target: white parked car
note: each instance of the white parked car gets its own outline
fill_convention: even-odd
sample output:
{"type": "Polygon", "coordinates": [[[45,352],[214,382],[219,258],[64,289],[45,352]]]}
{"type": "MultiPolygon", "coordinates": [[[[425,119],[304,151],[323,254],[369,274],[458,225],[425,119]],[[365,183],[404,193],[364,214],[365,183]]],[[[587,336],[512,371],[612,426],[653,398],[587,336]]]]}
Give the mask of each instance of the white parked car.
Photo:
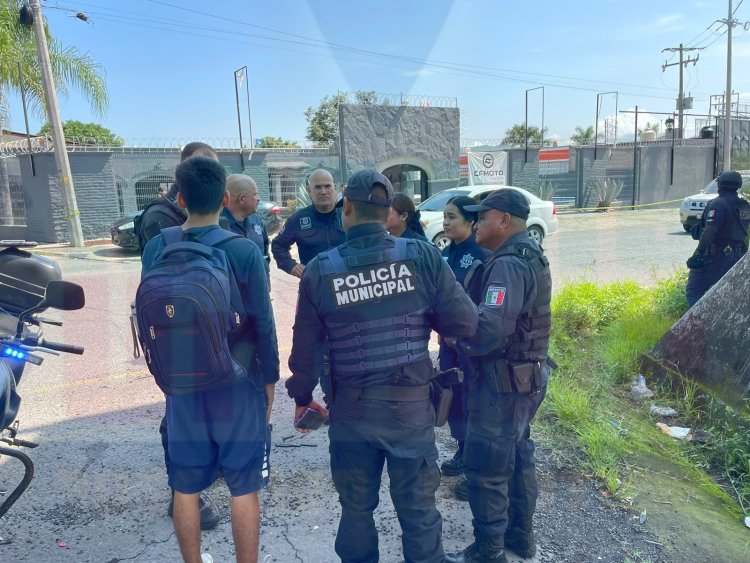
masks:
{"type": "MultiPolygon", "coordinates": [[[[692,226],[699,222],[704,209],[708,204],[712,200],[718,196],[718,185],[715,178],[702,190],[698,194],[690,196],[684,198],[680,207],[680,220],[685,231],[689,232],[692,226]]],[[[750,183],[750,171],[742,170],[740,173],[743,179],[743,186],[740,192],[747,197],[748,187],[750,183]]]]}
{"type": "Polygon", "coordinates": [[[456,196],[470,196],[479,203],[492,192],[501,188],[510,188],[520,192],[529,200],[530,210],[530,215],[527,221],[527,228],[530,236],[541,245],[545,237],[557,231],[558,225],[557,211],[554,202],[543,200],[523,189],[512,186],[492,185],[482,185],[447,189],[432,196],[418,206],[427,239],[431,241],[441,250],[450,243],[443,231],[443,211],[447,201],[456,196]]]}

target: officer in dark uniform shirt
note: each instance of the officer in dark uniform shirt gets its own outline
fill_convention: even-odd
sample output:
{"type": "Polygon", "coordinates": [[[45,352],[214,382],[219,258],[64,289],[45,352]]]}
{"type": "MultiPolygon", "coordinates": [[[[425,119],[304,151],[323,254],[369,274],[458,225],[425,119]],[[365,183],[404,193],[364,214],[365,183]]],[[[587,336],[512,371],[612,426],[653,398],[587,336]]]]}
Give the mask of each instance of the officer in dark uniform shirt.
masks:
{"type": "Polygon", "coordinates": [[[506,563],[505,548],[510,548],[525,559],[536,553],[532,524],[537,495],[533,442],[530,438],[530,423],[545,395],[548,374],[546,365],[550,325],[551,280],[548,262],[539,246],[527,235],[526,222],[529,215],[529,203],[521,193],[511,188],[504,188],[491,193],[481,205],[467,206],[466,210],[479,212],[476,236],[478,244],[494,252],[485,260],[481,274],[476,272],[466,283],[479,309],[478,331],[471,337],[458,339],[455,346],[459,353],[471,359],[477,367],[477,377],[469,383],[469,419],[464,451],[464,462],[473,521],[475,541],[451,561],[506,563]]]}
{"type": "Polygon", "coordinates": [[[294,213],[286,220],[282,229],[272,242],[272,253],[278,268],[300,279],[307,263],[320,253],[344,242],[345,236],[341,220],[341,209],[336,207],[336,191],[333,178],[329,172],[320,168],[310,175],[307,188],[312,200],[312,204],[294,213]],[[293,244],[297,245],[299,264],[291,257],[290,250],[293,244]]]}
{"type": "Polygon", "coordinates": [[[416,208],[414,201],[406,194],[401,192],[395,194],[385,223],[387,229],[390,234],[397,237],[410,238],[427,241],[424,230],[420,221],[420,213],[416,208]]]}
{"type": "MultiPolygon", "coordinates": [[[[167,193],[159,197],[144,208],[143,212],[135,219],[135,232],[138,238],[140,252],[142,253],[147,243],[165,228],[182,225],[187,218],[187,213],[177,205],[176,200],[178,189],[177,184],[172,184],[167,193]]],[[[202,142],[192,142],[184,146],[179,157],[181,162],[192,156],[205,156],[218,161],[218,157],[212,147],[202,142]]]]}
{"type": "Polygon", "coordinates": [[[687,265],[690,270],[686,290],[687,301],[691,307],[740,260],[747,250],[746,240],[750,223],[750,203],[736,194],[743,184],[741,175],[735,171],[725,171],[718,178],[718,196],[709,203],[703,213],[701,220],[702,231],[699,244],[694,253],[687,261],[687,265]]]}
{"type": "MultiPolygon", "coordinates": [[[[451,243],[442,250],[443,258],[452,270],[458,282],[462,285],[475,262],[483,262],[491,252],[477,244],[473,230],[478,217],[476,212],[467,211],[465,207],[477,204],[473,198],[466,196],[455,196],[446,203],[443,213],[443,232],[451,243]]],[[[463,475],[463,452],[468,414],[466,385],[462,383],[453,386],[454,393],[447,418],[452,437],[456,439],[458,448],[454,456],[440,465],[443,475],[452,476],[463,475]]],[[[441,339],[439,354],[439,364],[441,372],[456,367],[462,369],[466,381],[471,380],[473,369],[470,362],[463,356],[457,354],[455,348],[449,346],[441,339]]],[[[460,479],[453,491],[459,500],[468,500],[468,489],[465,479],[460,479]]]]}
{"type": "Polygon", "coordinates": [[[251,177],[244,174],[232,174],[227,177],[226,187],[230,197],[229,202],[220,215],[227,221],[227,229],[234,232],[255,243],[259,248],[265,260],[266,271],[270,286],[270,272],[269,239],[263,219],[257,213],[257,207],[260,200],[256,183],[251,177]]]}
{"type": "Polygon", "coordinates": [[[402,544],[406,562],[439,563],[445,560],[441,539],[442,519],[435,505],[435,493],[440,481],[434,431],[435,413],[429,398],[429,380],[433,370],[428,348],[431,328],[447,336],[473,335],[477,321],[476,309],[434,246],[420,241],[391,237],[383,226],[394,191],[388,178],[374,171],[365,170],[350,178],[343,198],[343,216],[347,242],[310,261],[301,280],[289,367],[293,375],[285,383],[296,404],[296,420],[310,407],[326,416],[328,411],[312,399],[312,392],[323,357],[323,341],[329,340],[334,393],[329,432],[332,476],[341,501],[342,514],[335,544],[336,553],[345,562],[376,562],[379,558],[377,533],[373,519],[384,463],[388,464],[391,496],[402,528],[402,544]]]}

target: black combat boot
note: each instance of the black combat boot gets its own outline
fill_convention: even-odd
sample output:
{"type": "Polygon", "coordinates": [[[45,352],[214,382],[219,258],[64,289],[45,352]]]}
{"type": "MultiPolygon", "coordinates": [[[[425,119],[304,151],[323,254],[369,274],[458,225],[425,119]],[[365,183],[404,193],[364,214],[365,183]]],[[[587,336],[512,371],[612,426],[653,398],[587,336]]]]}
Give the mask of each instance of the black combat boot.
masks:
{"type": "Polygon", "coordinates": [[[444,561],[446,563],[507,563],[504,549],[493,549],[483,543],[475,542],[462,551],[457,553],[446,554],[444,561]]]}
{"type": "Polygon", "coordinates": [[[533,531],[525,533],[517,529],[508,529],[505,534],[505,543],[506,547],[513,551],[520,557],[524,559],[529,559],[534,557],[537,550],[533,531]]]}
{"type": "Polygon", "coordinates": [[[446,461],[441,464],[441,473],[447,476],[456,476],[460,475],[464,472],[463,455],[463,443],[459,441],[459,446],[457,451],[452,458],[446,461]]]}
{"type": "Polygon", "coordinates": [[[456,484],[453,489],[455,498],[461,501],[469,501],[469,491],[468,482],[466,477],[461,477],[456,484]]]}

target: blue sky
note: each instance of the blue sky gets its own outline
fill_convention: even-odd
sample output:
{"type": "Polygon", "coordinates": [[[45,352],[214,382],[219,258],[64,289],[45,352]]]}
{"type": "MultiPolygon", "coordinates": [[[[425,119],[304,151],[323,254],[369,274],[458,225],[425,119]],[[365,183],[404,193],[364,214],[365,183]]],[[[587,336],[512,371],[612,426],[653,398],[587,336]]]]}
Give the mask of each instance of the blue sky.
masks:
{"type": "MultiPolygon", "coordinates": [[[[152,139],[238,138],[233,71],[248,66],[253,137],[271,135],[302,141],[306,129],[304,110],[337,91],[374,90],[378,92],[457,97],[461,111],[462,137],[496,139],[514,123],[524,122],[524,89],[545,85],[545,124],[550,134],[565,140],[577,125],[594,125],[596,92],[619,91],[619,108],[672,112],[677,94],[678,66],[662,71],[664,61],[676,62],[676,56],[661,50],[679,45],[704,46],[698,63],[685,71],[685,87],[696,98],[694,113],[708,113],[708,96],[725,90],[726,44],[725,28],[711,23],[726,16],[727,4],[724,0],[536,0],[355,0],[231,0],[211,2],[192,0],[48,0],[42,3],[54,37],[89,54],[105,67],[111,107],[103,118],[92,114],[83,98],[74,92],[61,100],[61,118],[100,122],[134,144],[152,139]],[[91,18],[87,24],[70,16],[80,10],[91,18]]],[[[750,35],[740,27],[735,28],[733,90],[750,94],[750,35]]],[[[529,124],[541,124],[541,95],[534,91],[530,95],[529,124]]],[[[20,99],[11,95],[12,130],[24,129],[20,99]]],[[[614,96],[603,96],[602,115],[615,115],[614,96]]],[[[619,133],[632,132],[632,116],[620,116],[619,133]]],[[[750,19],[750,3],[738,7],[735,17],[743,22],[750,19]]],[[[244,136],[248,135],[245,101],[242,97],[244,136]]],[[[40,120],[32,117],[32,133],[40,127],[40,120]]]]}

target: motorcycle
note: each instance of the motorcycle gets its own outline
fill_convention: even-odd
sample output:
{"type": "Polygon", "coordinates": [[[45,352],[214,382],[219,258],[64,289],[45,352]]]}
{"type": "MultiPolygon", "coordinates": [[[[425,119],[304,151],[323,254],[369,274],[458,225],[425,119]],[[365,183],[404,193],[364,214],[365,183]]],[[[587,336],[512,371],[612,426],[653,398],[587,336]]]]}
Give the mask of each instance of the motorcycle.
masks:
{"type": "MultiPolygon", "coordinates": [[[[36,243],[23,241],[0,241],[0,298],[0,442],[7,445],[0,445],[0,458],[6,456],[20,461],[24,467],[24,474],[21,481],[0,504],[0,518],[2,518],[29,486],[34,474],[34,464],[27,454],[15,448],[35,448],[38,444],[18,437],[19,423],[16,419],[21,400],[17,390],[26,364],[40,365],[44,360],[39,354],[57,355],[61,352],[79,354],[84,352],[84,347],[49,341],[43,337],[42,324],[62,326],[62,322],[38,315],[46,309],[73,310],[81,309],[85,303],[84,291],[79,285],[63,280],[59,266],[50,259],[27,252],[24,248],[36,246],[36,243]]],[[[0,537],[0,543],[6,542],[0,537]]]]}

